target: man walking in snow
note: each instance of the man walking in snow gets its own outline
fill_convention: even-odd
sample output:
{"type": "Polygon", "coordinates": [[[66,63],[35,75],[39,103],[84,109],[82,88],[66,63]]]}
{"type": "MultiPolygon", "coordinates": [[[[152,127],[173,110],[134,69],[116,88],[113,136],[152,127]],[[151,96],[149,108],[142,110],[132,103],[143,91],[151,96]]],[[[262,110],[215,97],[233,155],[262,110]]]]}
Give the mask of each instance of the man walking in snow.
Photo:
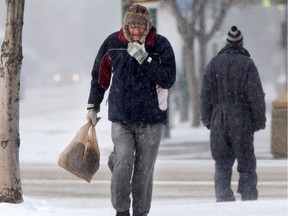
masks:
{"type": "Polygon", "coordinates": [[[207,66],[203,80],[201,95],[201,119],[204,125],[211,130],[210,137],[210,141],[212,157],[215,161],[215,177],[214,175],[216,199],[218,202],[235,201],[235,197],[231,188],[232,166],[237,158],[237,170],[239,173],[238,191],[241,195],[242,200],[257,200],[258,196],[257,185],[256,162],[253,143],[254,132],[265,128],[265,96],[257,69],[247,50],[243,46],[243,36],[240,30],[236,26],[232,26],[228,33],[226,45],[211,61],[207,66]]]}
{"type": "Polygon", "coordinates": [[[114,33],[107,37],[97,54],[92,72],[92,77],[90,93],[88,103],[88,112],[87,116],[95,126],[97,117],[105,91],[110,87],[108,100],[109,108],[109,120],[112,121],[112,138],[114,145],[114,149],[109,158],[108,164],[112,172],[111,187],[112,204],[116,211],[116,216],[130,216],[129,211],[132,199],[133,216],[147,216],[150,209],[152,193],[154,166],[158,152],[163,126],[167,120],[167,103],[168,89],[174,84],[176,76],[176,68],[174,54],[173,50],[168,40],[164,37],[156,33],[156,28],[152,26],[148,11],[146,8],[140,5],[133,5],[127,11],[124,17],[123,26],[120,31],[114,33]]]}

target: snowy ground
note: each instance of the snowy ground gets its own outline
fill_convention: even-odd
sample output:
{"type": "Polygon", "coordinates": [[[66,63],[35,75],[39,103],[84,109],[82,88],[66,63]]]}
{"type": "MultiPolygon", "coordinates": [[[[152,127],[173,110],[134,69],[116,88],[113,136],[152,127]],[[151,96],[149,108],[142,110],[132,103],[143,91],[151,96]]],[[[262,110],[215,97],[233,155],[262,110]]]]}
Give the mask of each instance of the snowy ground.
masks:
{"type": "MultiPolygon", "coordinates": [[[[57,161],[60,153],[70,141],[78,130],[86,121],[86,105],[89,87],[79,86],[74,86],[50,89],[28,90],[25,94],[21,106],[21,113],[20,130],[21,134],[20,163],[27,164],[53,164],[57,167],[57,161]]],[[[283,200],[262,200],[255,202],[245,202],[219,203],[203,201],[198,201],[192,202],[184,197],[177,202],[159,201],[152,203],[151,216],[188,216],[192,215],[211,216],[229,216],[267,216],[282,216],[287,215],[287,199],[283,200]]],[[[0,216],[59,216],[83,216],[87,215],[108,216],[114,215],[114,211],[110,205],[109,200],[103,200],[103,203],[108,203],[106,208],[60,208],[52,205],[45,200],[33,199],[24,195],[24,202],[18,205],[12,204],[0,204],[0,216]]],[[[191,129],[188,124],[180,124],[175,120],[176,127],[172,128],[170,139],[164,141],[162,145],[172,145],[176,143],[191,142],[199,143],[208,142],[209,136],[209,131],[204,128],[191,129]]],[[[106,164],[107,157],[112,148],[112,143],[110,137],[110,123],[107,119],[107,108],[104,103],[101,113],[102,118],[96,128],[98,140],[100,147],[102,164],[106,164]]],[[[268,113],[267,129],[255,134],[255,146],[256,156],[260,159],[271,161],[272,166],[274,161],[270,151],[270,122],[271,120],[270,113],[268,113]]],[[[202,155],[198,155],[200,159],[211,160],[208,153],[202,155]]],[[[287,161],[283,160],[283,167],[287,168],[287,161]]]]}
{"type": "MultiPolygon", "coordinates": [[[[287,216],[287,200],[247,202],[221,203],[195,203],[187,202],[184,200],[180,200],[176,203],[165,203],[153,205],[150,216],[191,216],[195,215],[200,216],[262,216],[287,216]]],[[[19,205],[7,204],[0,204],[0,210],[1,208],[0,216],[76,216],[110,216],[114,215],[114,211],[109,208],[73,209],[75,208],[69,209],[58,208],[51,206],[44,201],[29,199],[31,198],[24,197],[25,202],[19,205]]]]}

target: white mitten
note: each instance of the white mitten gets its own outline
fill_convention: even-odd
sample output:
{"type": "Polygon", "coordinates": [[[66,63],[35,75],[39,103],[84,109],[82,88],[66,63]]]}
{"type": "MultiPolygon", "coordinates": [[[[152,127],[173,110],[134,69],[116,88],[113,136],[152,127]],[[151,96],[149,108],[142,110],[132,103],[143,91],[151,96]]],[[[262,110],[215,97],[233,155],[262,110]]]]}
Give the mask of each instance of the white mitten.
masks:
{"type": "Polygon", "coordinates": [[[87,121],[91,121],[92,125],[95,126],[96,126],[97,122],[101,119],[99,118],[97,118],[97,113],[98,113],[95,109],[91,109],[90,111],[89,109],[86,117],[87,121]]]}
{"type": "Polygon", "coordinates": [[[128,48],[127,50],[130,55],[137,60],[139,64],[142,64],[148,56],[148,54],[145,49],[145,44],[143,43],[144,44],[140,44],[137,42],[133,42],[132,44],[132,42],[128,44],[128,48]]]}

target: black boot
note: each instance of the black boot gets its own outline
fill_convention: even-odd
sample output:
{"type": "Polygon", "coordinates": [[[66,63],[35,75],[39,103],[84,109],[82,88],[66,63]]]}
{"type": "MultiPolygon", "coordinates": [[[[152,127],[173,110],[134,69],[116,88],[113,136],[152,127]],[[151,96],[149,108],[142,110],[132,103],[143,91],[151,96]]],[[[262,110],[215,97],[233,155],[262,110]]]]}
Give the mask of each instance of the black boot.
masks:
{"type": "Polygon", "coordinates": [[[128,210],[124,212],[118,212],[117,211],[116,216],[130,216],[129,210],[128,210]]]}

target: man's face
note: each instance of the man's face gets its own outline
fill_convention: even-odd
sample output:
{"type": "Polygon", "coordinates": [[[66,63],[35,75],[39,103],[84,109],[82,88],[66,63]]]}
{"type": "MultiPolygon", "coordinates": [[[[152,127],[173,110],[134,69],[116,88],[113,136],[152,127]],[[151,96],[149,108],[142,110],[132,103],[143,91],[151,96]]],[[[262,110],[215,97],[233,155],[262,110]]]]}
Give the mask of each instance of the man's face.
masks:
{"type": "Polygon", "coordinates": [[[129,25],[129,32],[133,41],[138,41],[142,38],[144,31],[145,33],[146,27],[145,25],[129,25]]]}

